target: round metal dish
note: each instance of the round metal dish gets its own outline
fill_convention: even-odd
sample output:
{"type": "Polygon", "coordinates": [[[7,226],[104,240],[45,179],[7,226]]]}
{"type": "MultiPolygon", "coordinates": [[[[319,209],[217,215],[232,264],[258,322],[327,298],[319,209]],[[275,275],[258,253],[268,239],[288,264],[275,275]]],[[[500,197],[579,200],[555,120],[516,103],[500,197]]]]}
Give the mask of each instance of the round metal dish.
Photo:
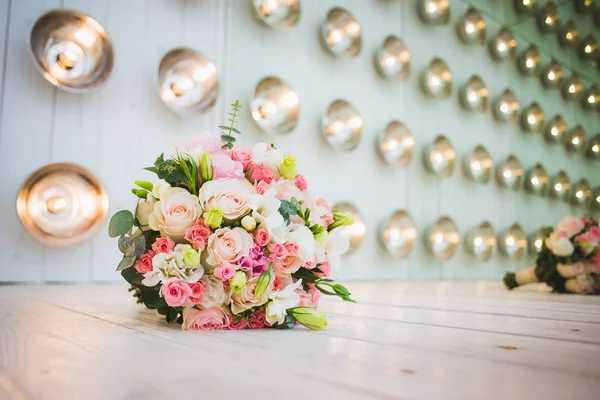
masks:
{"type": "Polygon", "coordinates": [[[486,23],[481,13],[476,8],[469,8],[458,22],[456,27],[458,35],[462,42],[466,44],[481,45],[485,42],[486,34],[486,23]]]}
{"type": "Polygon", "coordinates": [[[287,83],[276,77],[265,77],[256,86],[253,97],[250,103],[250,107],[253,119],[263,131],[267,133],[280,134],[287,133],[293,130],[297,124],[299,116],[299,98],[297,94],[287,83]]]}
{"type": "Polygon", "coordinates": [[[549,195],[551,198],[555,198],[559,200],[566,201],[570,198],[571,185],[570,180],[568,174],[562,170],[555,174],[550,181],[550,186],[549,195]]]}
{"type": "Polygon", "coordinates": [[[347,101],[342,99],[338,99],[331,103],[322,119],[322,132],[326,141],[330,144],[333,149],[339,151],[350,151],[355,149],[360,142],[362,134],[363,121],[357,109],[347,101]]]}
{"type": "Polygon", "coordinates": [[[322,41],[326,49],[334,56],[343,59],[352,59],[358,56],[361,50],[362,44],[361,27],[357,20],[346,9],[339,7],[335,7],[329,11],[324,22],[321,27],[321,33],[322,41]]]}
{"type": "Polygon", "coordinates": [[[102,184],[91,172],[84,168],[75,164],[65,163],[54,163],[41,168],[28,177],[20,189],[17,197],[16,208],[19,219],[28,232],[42,243],[51,246],[73,246],[86,240],[90,237],[102,226],[108,210],[109,200],[102,184]]]}
{"type": "Polygon", "coordinates": [[[460,234],[458,228],[452,219],[446,216],[443,216],[436,221],[426,232],[426,245],[429,251],[437,258],[443,261],[450,259],[455,254],[457,246],[460,241],[460,234]]]}
{"type": "Polygon", "coordinates": [[[491,177],[492,173],[493,162],[487,150],[484,146],[478,145],[468,154],[463,159],[463,167],[465,175],[470,179],[478,183],[484,184],[488,183],[491,177]]]}
{"type": "Polygon", "coordinates": [[[359,247],[362,242],[366,232],[366,227],[362,216],[357,208],[352,204],[348,202],[342,202],[333,206],[331,210],[344,212],[349,214],[353,217],[355,222],[351,225],[345,226],[343,233],[345,235],[350,239],[350,246],[346,254],[349,254],[353,252],[359,247]]]}
{"type": "Polygon", "coordinates": [[[29,51],[36,67],[44,77],[48,81],[60,89],[73,93],[84,93],[98,88],[105,83],[111,74],[114,62],[114,54],[111,41],[106,31],[96,20],[84,14],[66,9],[56,9],[43,14],[34,24],[28,36],[29,51]]]}
{"type": "Polygon", "coordinates": [[[379,234],[380,243],[390,256],[396,259],[402,259],[409,255],[413,247],[414,242],[418,234],[417,227],[410,214],[403,210],[396,210],[382,225],[379,234]]]}
{"type": "Polygon", "coordinates": [[[497,121],[504,123],[516,123],[518,120],[520,108],[519,102],[513,92],[509,89],[505,89],[502,93],[496,100],[493,105],[492,110],[494,116],[497,121]]]}
{"type": "Polygon", "coordinates": [[[377,68],[383,77],[396,82],[400,82],[404,81],[408,78],[410,71],[410,53],[403,41],[395,36],[389,35],[384,41],[381,47],[375,52],[374,61],[377,68]]]}
{"type": "Polygon", "coordinates": [[[548,228],[541,228],[531,234],[528,239],[529,245],[529,251],[530,255],[535,256],[541,252],[544,242],[547,236],[546,232],[548,228]]]}
{"type": "Polygon", "coordinates": [[[532,14],[536,12],[538,8],[538,5],[537,0],[513,0],[513,6],[515,11],[519,14],[523,14],[528,15],[532,14]]]}
{"type": "Polygon", "coordinates": [[[433,143],[429,145],[424,149],[423,156],[424,164],[429,171],[434,173],[442,178],[446,178],[452,174],[454,167],[454,161],[456,157],[456,153],[450,141],[444,136],[440,135],[435,139],[433,143]]]}
{"type": "Polygon", "coordinates": [[[530,132],[541,133],[543,129],[545,115],[542,109],[538,103],[534,102],[529,105],[521,114],[521,126],[525,132],[530,132]]]}
{"type": "Polygon", "coordinates": [[[522,178],[524,171],[521,163],[515,155],[510,155],[500,164],[496,166],[495,173],[497,182],[501,187],[508,188],[514,190],[519,190],[521,186],[522,178]]]}
{"type": "Polygon", "coordinates": [[[509,60],[514,58],[516,54],[517,40],[515,36],[511,30],[506,27],[502,27],[494,37],[492,37],[488,44],[488,48],[491,55],[493,59],[500,60],[509,60]]]}
{"type": "Polygon", "coordinates": [[[552,61],[541,69],[540,78],[542,85],[549,88],[560,87],[562,83],[564,76],[564,72],[562,66],[556,61],[552,61]]]}
{"type": "Polygon", "coordinates": [[[592,110],[600,110],[600,89],[597,85],[593,85],[587,89],[583,94],[582,99],[582,105],[585,109],[592,110]]]}
{"type": "Polygon", "coordinates": [[[527,192],[541,196],[546,196],[548,190],[548,186],[549,180],[548,175],[545,169],[542,165],[538,163],[534,167],[530,169],[526,172],[525,185],[525,189],[527,192]]]}
{"type": "Polygon", "coordinates": [[[592,190],[589,183],[586,179],[581,179],[576,183],[574,185],[571,194],[571,203],[574,205],[581,206],[585,208],[591,206],[592,196],[592,190]]]}
{"type": "Polygon", "coordinates": [[[501,233],[498,238],[498,246],[500,253],[513,261],[518,261],[522,259],[528,246],[528,242],[527,237],[521,226],[519,224],[515,223],[506,230],[501,233]]]}
{"type": "Polygon", "coordinates": [[[584,60],[593,61],[598,58],[598,42],[592,34],[589,34],[578,43],[577,49],[579,57],[584,60]]]}
{"type": "Polygon", "coordinates": [[[551,32],[556,30],[560,25],[560,16],[558,8],[554,2],[549,1],[537,12],[537,20],[538,26],[542,32],[551,32]]]}
{"type": "Polygon", "coordinates": [[[450,0],[419,0],[417,7],[419,15],[422,21],[428,24],[437,25],[443,25],[448,23],[450,19],[450,0]]]}
{"type": "Polygon", "coordinates": [[[530,45],[528,48],[521,52],[517,58],[517,66],[522,75],[527,76],[537,76],[541,67],[541,55],[538,47],[534,45],[530,45]]]}
{"type": "Polygon", "coordinates": [[[600,133],[598,133],[590,139],[587,143],[586,149],[585,153],[588,158],[592,160],[600,160],[600,133]]]}
{"type": "Polygon", "coordinates": [[[446,63],[441,58],[434,58],[423,73],[421,79],[421,84],[423,89],[426,94],[434,98],[440,99],[444,99],[450,96],[452,89],[452,74],[446,63]]]}
{"type": "Polygon", "coordinates": [[[576,152],[582,152],[586,145],[587,135],[585,129],[581,125],[577,125],[563,136],[564,138],[563,144],[566,150],[576,152]]]}
{"type": "Polygon", "coordinates": [[[299,22],[301,14],[300,0],[253,0],[252,3],[257,16],[262,22],[271,27],[278,30],[288,30],[295,27],[299,22]]]}
{"type": "Polygon", "coordinates": [[[218,97],[219,83],[216,66],[202,54],[189,48],[175,48],[166,53],[159,64],[158,72],[159,92],[161,99],[170,110],[182,115],[204,112],[214,105],[218,97]]]}
{"type": "Polygon", "coordinates": [[[567,131],[567,126],[565,120],[559,115],[555,115],[552,119],[545,123],[543,131],[544,136],[547,142],[552,143],[562,143],[564,139],[563,140],[563,136],[567,131]]]}
{"type": "Polygon", "coordinates": [[[492,225],[487,221],[485,221],[474,227],[466,234],[465,241],[465,246],[468,252],[472,255],[479,261],[485,262],[485,261],[489,260],[496,245],[496,235],[492,225]]]}
{"type": "Polygon", "coordinates": [[[575,0],[574,2],[575,8],[578,12],[582,14],[590,13],[595,10],[594,9],[595,4],[595,0],[575,0]]]}
{"type": "Polygon", "coordinates": [[[578,41],[579,35],[579,31],[574,21],[572,20],[559,27],[558,32],[558,37],[560,45],[564,48],[575,48],[578,41]]]}
{"type": "Polygon", "coordinates": [[[398,121],[391,121],[380,135],[377,136],[377,148],[384,161],[389,165],[396,168],[401,168],[409,164],[411,160],[415,145],[415,141],[408,128],[402,123],[398,121]]]}
{"type": "Polygon", "coordinates": [[[459,93],[459,100],[464,109],[469,110],[467,111],[484,112],[487,108],[488,90],[482,79],[478,76],[474,75],[468,81],[461,89],[459,93]]]}
{"type": "Polygon", "coordinates": [[[577,101],[577,100],[581,99],[583,92],[583,85],[580,78],[577,74],[573,73],[570,77],[565,79],[562,84],[561,93],[564,99],[569,100],[573,100],[577,101]]]}

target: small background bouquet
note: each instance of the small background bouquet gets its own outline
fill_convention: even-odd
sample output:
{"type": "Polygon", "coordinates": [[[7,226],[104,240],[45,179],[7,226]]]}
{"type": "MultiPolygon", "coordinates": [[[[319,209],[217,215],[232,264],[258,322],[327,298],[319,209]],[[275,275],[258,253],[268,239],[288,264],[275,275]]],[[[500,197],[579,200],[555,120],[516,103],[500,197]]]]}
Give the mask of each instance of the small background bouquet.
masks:
{"type": "Polygon", "coordinates": [[[600,294],[600,229],[597,218],[587,218],[567,217],[560,221],[554,230],[551,227],[547,228],[546,237],[539,253],[534,267],[512,273],[506,273],[504,279],[505,284],[509,290],[528,283],[542,282],[547,284],[556,292],[592,294],[600,294]]]}
{"type": "Polygon", "coordinates": [[[325,314],[316,310],[320,294],[337,296],[352,302],[347,288],[330,280],[330,269],[340,266],[340,255],[347,251],[349,244],[342,227],[354,223],[349,215],[332,211],[323,199],[316,199],[310,194],[305,178],[297,172],[295,157],[284,154],[273,145],[258,144],[251,149],[235,145],[234,134],[240,133],[234,126],[239,108],[237,100],[232,106],[230,126],[220,126],[224,131],[221,138],[208,134],[200,135],[191,142],[178,146],[174,158],[158,157],[153,166],[146,169],[159,177],[156,182],[137,181],[133,192],[139,199],[135,213],[125,210],[116,213],[109,223],[109,236],[119,238],[118,245],[124,256],[117,269],[131,285],[131,290],[139,302],[165,316],[168,322],[181,322],[183,329],[198,329],[291,328],[298,322],[312,329],[322,329],[326,324],[325,314]]]}

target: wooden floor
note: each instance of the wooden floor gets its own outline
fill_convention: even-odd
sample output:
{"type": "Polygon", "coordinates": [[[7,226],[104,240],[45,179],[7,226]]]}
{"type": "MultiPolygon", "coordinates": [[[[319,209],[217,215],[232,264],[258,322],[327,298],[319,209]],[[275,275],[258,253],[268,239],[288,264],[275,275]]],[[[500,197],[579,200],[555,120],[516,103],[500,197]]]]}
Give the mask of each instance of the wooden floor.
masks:
{"type": "Polygon", "coordinates": [[[350,286],[358,305],[326,298],[321,308],[329,313],[329,326],[321,333],[299,328],[291,331],[266,330],[219,332],[188,332],[166,324],[160,316],[135,304],[123,285],[67,286],[0,286],[0,399],[160,399],[173,398],[202,399],[373,399],[600,399],[600,297],[549,294],[536,287],[507,293],[498,283],[442,283],[356,284],[350,286]]]}

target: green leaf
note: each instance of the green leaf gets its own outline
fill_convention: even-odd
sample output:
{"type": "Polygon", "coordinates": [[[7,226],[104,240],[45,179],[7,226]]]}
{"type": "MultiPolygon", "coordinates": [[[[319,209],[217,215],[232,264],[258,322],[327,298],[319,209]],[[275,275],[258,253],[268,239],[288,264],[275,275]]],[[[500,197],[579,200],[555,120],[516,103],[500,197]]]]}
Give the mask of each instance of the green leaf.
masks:
{"type": "Polygon", "coordinates": [[[109,236],[114,238],[115,237],[120,236],[130,231],[134,224],[134,219],[133,215],[130,211],[126,210],[121,210],[116,213],[111,219],[109,225],[109,236]]]}
{"type": "Polygon", "coordinates": [[[124,256],[123,258],[118,265],[116,271],[121,271],[129,268],[134,264],[136,260],[136,256],[124,256]]]}
{"type": "Polygon", "coordinates": [[[144,279],[143,275],[138,272],[135,268],[128,268],[121,271],[121,273],[122,277],[129,283],[137,287],[142,286],[142,280],[144,279]]]}
{"type": "Polygon", "coordinates": [[[178,312],[175,308],[169,308],[169,309],[166,315],[166,319],[167,323],[172,323],[170,322],[176,321],[179,313],[178,312]]]}
{"type": "Polygon", "coordinates": [[[160,296],[160,290],[158,285],[152,288],[141,287],[141,295],[144,305],[148,308],[152,309],[156,309],[168,306],[164,298],[160,296]]]}
{"type": "Polygon", "coordinates": [[[146,168],[142,168],[145,170],[156,174],[158,173],[158,169],[155,167],[144,167],[146,168]]]}

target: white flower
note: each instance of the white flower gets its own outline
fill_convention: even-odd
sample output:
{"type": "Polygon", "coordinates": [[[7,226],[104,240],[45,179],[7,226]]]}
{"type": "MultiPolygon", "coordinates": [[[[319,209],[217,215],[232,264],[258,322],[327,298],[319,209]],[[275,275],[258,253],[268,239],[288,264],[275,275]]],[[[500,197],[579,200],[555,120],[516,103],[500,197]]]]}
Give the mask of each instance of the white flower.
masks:
{"type": "Polygon", "coordinates": [[[259,229],[266,229],[270,231],[281,226],[286,222],[278,211],[281,203],[282,202],[274,197],[274,192],[268,191],[263,195],[253,195],[250,204],[250,208],[253,210],[252,215],[256,221],[259,229]]]}
{"type": "Polygon", "coordinates": [[[233,179],[219,179],[204,183],[199,192],[199,199],[201,207],[205,212],[209,211],[211,207],[220,207],[223,211],[224,217],[227,222],[232,222],[242,217],[250,211],[249,204],[251,197],[256,193],[254,188],[248,181],[244,181],[233,179]]]}
{"type": "Polygon", "coordinates": [[[159,253],[154,256],[152,260],[153,270],[144,274],[144,279],[142,280],[142,284],[149,287],[155,286],[159,282],[174,278],[188,282],[197,282],[202,276],[204,272],[203,267],[199,265],[193,268],[187,266],[183,261],[182,248],[177,249],[169,253],[159,253]]]}
{"type": "Polygon", "coordinates": [[[147,200],[140,200],[136,208],[136,217],[142,227],[146,226],[150,223],[148,221],[149,215],[153,210],[155,201],[153,196],[148,196],[147,200]]]}
{"type": "Polygon", "coordinates": [[[159,200],[166,194],[167,190],[171,187],[169,183],[162,179],[159,180],[153,184],[152,195],[155,199],[159,200]]]}
{"type": "Polygon", "coordinates": [[[225,304],[229,304],[230,300],[231,293],[230,291],[226,291],[222,281],[218,280],[214,275],[204,275],[200,280],[204,283],[205,291],[204,296],[201,305],[207,309],[213,307],[219,307],[225,304]]]}
{"type": "Polygon", "coordinates": [[[309,228],[302,224],[293,224],[287,236],[287,241],[295,242],[298,246],[298,251],[297,255],[301,260],[305,262],[314,260],[315,248],[315,241],[312,233],[309,228]]]}
{"type": "Polygon", "coordinates": [[[175,188],[169,187],[161,196],[161,200],[154,204],[153,212],[149,214],[148,221],[150,228],[155,231],[160,231],[162,237],[168,236],[175,241],[183,241],[187,229],[195,225],[201,215],[201,211],[197,196],[191,194],[182,188],[175,188]]]}
{"type": "Polygon", "coordinates": [[[344,233],[344,227],[339,227],[334,229],[328,234],[325,242],[323,246],[323,249],[326,255],[328,261],[330,265],[333,269],[337,269],[341,268],[341,260],[340,256],[348,251],[349,247],[349,242],[348,238],[344,233]]]}
{"type": "Polygon", "coordinates": [[[275,323],[283,324],[287,313],[286,310],[297,306],[300,300],[300,296],[294,291],[301,286],[301,279],[294,284],[290,284],[281,290],[272,292],[269,296],[270,300],[266,307],[266,319],[271,325],[275,323]]]}
{"type": "Polygon", "coordinates": [[[278,243],[283,244],[287,242],[288,240],[289,232],[291,228],[291,225],[288,225],[284,224],[276,228],[271,228],[270,231],[270,241],[273,243],[278,243]]]}
{"type": "Polygon", "coordinates": [[[572,254],[574,250],[574,247],[569,238],[559,235],[556,231],[547,238],[545,242],[548,249],[552,251],[552,253],[558,256],[568,256],[572,254]]]}
{"type": "Polygon", "coordinates": [[[278,149],[274,149],[270,146],[264,143],[259,143],[253,147],[252,152],[252,162],[255,164],[262,164],[268,166],[277,171],[279,167],[283,162],[284,156],[278,149]]]}

